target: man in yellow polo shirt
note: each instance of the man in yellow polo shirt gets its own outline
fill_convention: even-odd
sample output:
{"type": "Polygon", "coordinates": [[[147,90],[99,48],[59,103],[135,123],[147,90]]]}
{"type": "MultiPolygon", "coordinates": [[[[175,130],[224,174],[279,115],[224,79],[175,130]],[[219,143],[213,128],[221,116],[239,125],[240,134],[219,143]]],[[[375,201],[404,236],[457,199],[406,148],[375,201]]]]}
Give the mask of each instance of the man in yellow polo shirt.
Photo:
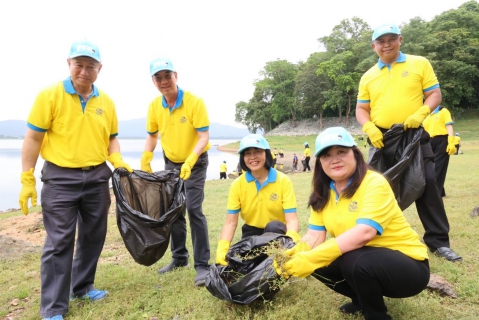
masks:
{"type": "Polygon", "coordinates": [[[429,134],[431,138],[430,142],[434,155],[434,159],[437,184],[442,197],[446,196],[444,187],[450,156],[456,152],[454,131],[453,128],[453,121],[450,113],[448,109],[440,105],[424,120],[423,124],[424,128],[429,134]]]}
{"type": "Polygon", "coordinates": [[[220,179],[227,179],[226,175],[227,169],[226,161],[223,161],[220,165],[220,179]]]}
{"type": "MultiPolygon", "coordinates": [[[[396,123],[404,123],[404,130],[419,127],[427,116],[441,103],[442,97],[438,81],[430,62],[424,57],[403,54],[400,50],[403,38],[397,25],[391,24],[386,24],[378,27],[374,30],[372,38],[372,47],[379,57],[378,63],[368,70],[362,77],[360,81],[356,111],[356,117],[363,130],[368,136],[372,147],[383,148],[383,133],[396,123]]],[[[421,141],[424,163],[426,182],[425,190],[422,196],[415,201],[418,213],[425,230],[423,238],[430,250],[450,261],[459,261],[463,259],[450,248],[448,232],[449,224],[436,180],[434,161],[434,157],[429,140],[429,134],[424,131],[421,141]]]]}
{"type": "MultiPolygon", "coordinates": [[[[194,266],[197,272],[194,282],[198,287],[204,285],[208,272],[210,255],[207,222],[202,210],[202,205],[204,197],[204,187],[207,169],[209,163],[207,151],[210,147],[209,138],[209,120],[206,107],[203,100],[177,86],[177,74],[170,58],[160,57],[150,62],[150,73],[153,83],[162,95],[154,99],[149,106],[146,125],[148,133],[141,161],[141,169],[148,172],[152,172],[150,163],[160,135],[166,170],[176,169],[180,170],[180,178],[185,179],[186,195],[186,208],[189,218],[194,254],[194,266]]],[[[158,271],[161,274],[172,271],[176,268],[188,266],[188,251],[186,247],[186,220],[183,214],[172,225],[171,238],[172,262],[158,271]]]]}
{"type": "Polygon", "coordinates": [[[32,198],[32,205],[35,206],[37,197],[33,172],[40,152],[45,161],[41,174],[43,184],[41,196],[43,223],[47,234],[41,259],[41,291],[40,312],[43,319],[61,320],[68,311],[69,299],[81,298],[96,301],[104,298],[109,292],[93,288],[98,260],[106,237],[108,212],[110,205],[109,179],[112,173],[105,161],[109,160],[115,168],[123,167],[132,172],[131,168],[123,161],[119,151],[117,115],[113,101],[93,84],[102,68],[99,48],[94,44],[85,40],[73,43],[67,60],[70,72],[70,77],[40,92],[31,110],[28,120],[28,127],[22,149],[22,172],[21,176],[22,188],[19,201],[24,214],[28,214],[28,200],[32,198]],[[76,228],[78,228],[75,257],[73,257],[76,228]]]}

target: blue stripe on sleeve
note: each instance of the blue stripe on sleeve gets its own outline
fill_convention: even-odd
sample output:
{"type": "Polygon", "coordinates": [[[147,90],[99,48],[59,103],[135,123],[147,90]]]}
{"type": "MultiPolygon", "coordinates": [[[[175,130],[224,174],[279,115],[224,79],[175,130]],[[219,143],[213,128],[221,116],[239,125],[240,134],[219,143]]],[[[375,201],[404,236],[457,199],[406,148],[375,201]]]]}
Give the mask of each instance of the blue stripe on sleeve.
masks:
{"type": "Polygon", "coordinates": [[[285,214],[290,213],[295,213],[296,212],[296,208],[293,208],[289,209],[285,209],[284,212],[285,214]]]}
{"type": "Polygon", "coordinates": [[[441,85],[437,84],[435,85],[434,85],[430,87],[423,90],[423,92],[427,92],[440,87],[440,86],[441,85]]]}
{"type": "Polygon", "coordinates": [[[114,138],[114,137],[118,136],[118,133],[114,133],[116,134],[112,134],[111,133],[110,138],[114,138]]]}
{"type": "Polygon", "coordinates": [[[358,98],[357,102],[360,103],[370,103],[370,100],[359,100],[358,98]]]}
{"type": "Polygon", "coordinates": [[[323,226],[318,226],[309,224],[308,228],[312,230],[319,231],[326,231],[326,228],[323,226]]]}
{"type": "Polygon", "coordinates": [[[152,135],[158,133],[158,130],[154,132],[149,132],[147,131],[148,134],[152,135]]]}
{"type": "Polygon", "coordinates": [[[208,131],[209,130],[209,126],[205,126],[207,127],[196,128],[197,131],[208,131]]]}
{"type": "Polygon", "coordinates": [[[356,222],[357,226],[359,224],[364,224],[372,227],[377,230],[378,234],[378,235],[382,235],[383,231],[383,229],[380,224],[370,219],[357,219],[356,222]]]}
{"type": "Polygon", "coordinates": [[[40,132],[46,132],[47,130],[48,129],[43,129],[35,126],[29,123],[27,123],[27,127],[35,131],[40,132]]]}
{"type": "Polygon", "coordinates": [[[230,214],[236,214],[240,212],[241,210],[242,209],[233,210],[229,210],[228,208],[227,213],[230,214]]]}
{"type": "Polygon", "coordinates": [[[454,124],[454,122],[448,122],[444,125],[446,126],[454,124]]]}

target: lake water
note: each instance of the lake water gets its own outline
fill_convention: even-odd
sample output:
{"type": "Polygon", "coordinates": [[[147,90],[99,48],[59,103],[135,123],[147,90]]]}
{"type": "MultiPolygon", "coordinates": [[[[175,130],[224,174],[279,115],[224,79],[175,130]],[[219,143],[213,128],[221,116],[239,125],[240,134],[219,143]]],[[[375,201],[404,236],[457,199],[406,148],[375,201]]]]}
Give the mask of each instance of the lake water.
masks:
{"type": "MultiPolygon", "coordinates": [[[[21,148],[24,140],[4,140],[0,139],[0,167],[2,171],[2,178],[0,181],[0,212],[12,208],[19,208],[18,199],[19,193],[21,189],[20,177],[21,169],[21,148]]],[[[219,169],[220,165],[224,160],[227,161],[228,172],[232,172],[236,167],[239,160],[239,156],[232,153],[223,152],[216,150],[216,146],[220,146],[237,141],[240,139],[230,140],[211,139],[210,142],[212,146],[208,152],[209,158],[209,166],[207,172],[207,180],[219,179],[219,169]]],[[[122,154],[123,158],[133,169],[140,168],[140,161],[144,146],[145,139],[119,139],[122,154]]],[[[152,169],[156,171],[164,170],[164,163],[160,143],[159,142],[155,151],[155,156],[151,163],[152,169]]],[[[42,183],[39,178],[44,161],[39,157],[34,173],[37,183],[36,187],[38,195],[38,204],[40,204],[40,194],[42,183]]]]}

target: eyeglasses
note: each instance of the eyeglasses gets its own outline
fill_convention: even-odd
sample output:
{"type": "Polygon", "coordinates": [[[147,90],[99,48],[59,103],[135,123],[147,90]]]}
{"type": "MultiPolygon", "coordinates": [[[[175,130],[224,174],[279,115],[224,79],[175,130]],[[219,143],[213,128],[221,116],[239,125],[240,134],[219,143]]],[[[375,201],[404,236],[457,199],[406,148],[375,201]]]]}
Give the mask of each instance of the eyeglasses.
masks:
{"type": "Polygon", "coordinates": [[[168,81],[166,82],[170,81],[173,75],[173,73],[171,72],[169,72],[165,74],[164,77],[159,76],[161,75],[155,74],[153,77],[155,81],[160,83],[164,80],[168,81]]]}

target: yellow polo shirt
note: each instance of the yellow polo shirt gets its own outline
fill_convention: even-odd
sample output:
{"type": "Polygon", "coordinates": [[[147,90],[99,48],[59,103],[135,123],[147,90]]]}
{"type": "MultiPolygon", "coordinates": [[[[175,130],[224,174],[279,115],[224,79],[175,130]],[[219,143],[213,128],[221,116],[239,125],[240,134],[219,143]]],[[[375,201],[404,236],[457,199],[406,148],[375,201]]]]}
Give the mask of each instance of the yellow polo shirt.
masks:
{"type": "Polygon", "coordinates": [[[227,172],[227,167],[226,163],[221,163],[220,166],[220,172],[227,172]]]}
{"type": "Polygon", "coordinates": [[[420,242],[418,234],[410,227],[397,203],[393,192],[387,180],[379,173],[369,170],[352,198],[347,199],[342,196],[338,197],[332,182],[329,201],[320,212],[312,210],[309,220],[309,228],[313,230],[326,230],[332,237],[336,237],[358,224],[365,224],[377,229],[377,235],[365,246],[388,248],[392,250],[397,250],[410,257],[417,260],[423,260],[428,258],[426,246],[420,242]]]}
{"type": "Polygon", "coordinates": [[[370,109],[370,119],[377,126],[381,128],[388,129],[394,124],[403,122],[423,105],[423,101],[424,93],[439,87],[438,80],[430,63],[425,57],[404,54],[400,53],[398,60],[391,66],[385,64],[380,60],[362,76],[359,86],[357,101],[359,103],[369,103],[370,109]]]}
{"type": "Polygon", "coordinates": [[[305,148],[304,151],[304,156],[306,157],[310,157],[310,148],[305,148]]]}
{"type": "Polygon", "coordinates": [[[448,132],[446,126],[453,124],[452,118],[450,112],[445,108],[440,109],[440,111],[438,106],[431,114],[427,116],[423,123],[423,127],[429,134],[431,138],[436,136],[443,135],[448,135],[448,132]]]}
{"type": "Polygon", "coordinates": [[[460,145],[461,138],[459,137],[461,136],[455,136],[455,145],[460,145]]]}
{"type": "Polygon", "coordinates": [[[254,178],[249,171],[233,181],[230,188],[227,207],[228,214],[239,214],[246,224],[255,227],[264,229],[269,221],[278,220],[286,223],[285,214],[296,212],[296,199],[292,183],[289,177],[273,168],[270,168],[267,180],[261,185],[254,178]]]}
{"type": "MultiPolygon", "coordinates": [[[[206,107],[203,100],[190,93],[178,88],[178,96],[175,106],[170,110],[163,96],[156,97],[150,104],[148,110],[146,129],[149,134],[160,134],[161,143],[163,151],[168,159],[176,163],[183,163],[193,151],[199,139],[198,131],[208,131],[210,124],[206,107]]],[[[211,147],[209,142],[203,151],[207,151],[211,147]]]]}
{"type": "Polygon", "coordinates": [[[115,137],[118,133],[118,122],[114,102],[94,85],[92,94],[86,102],[76,92],[69,78],[40,92],[35,101],[27,121],[30,129],[40,132],[46,132],[40,152],[43,159],[62,167],[77,168],[100,164],[106,161],[108,154],[108,149],[111,137],[115,137]]]}

